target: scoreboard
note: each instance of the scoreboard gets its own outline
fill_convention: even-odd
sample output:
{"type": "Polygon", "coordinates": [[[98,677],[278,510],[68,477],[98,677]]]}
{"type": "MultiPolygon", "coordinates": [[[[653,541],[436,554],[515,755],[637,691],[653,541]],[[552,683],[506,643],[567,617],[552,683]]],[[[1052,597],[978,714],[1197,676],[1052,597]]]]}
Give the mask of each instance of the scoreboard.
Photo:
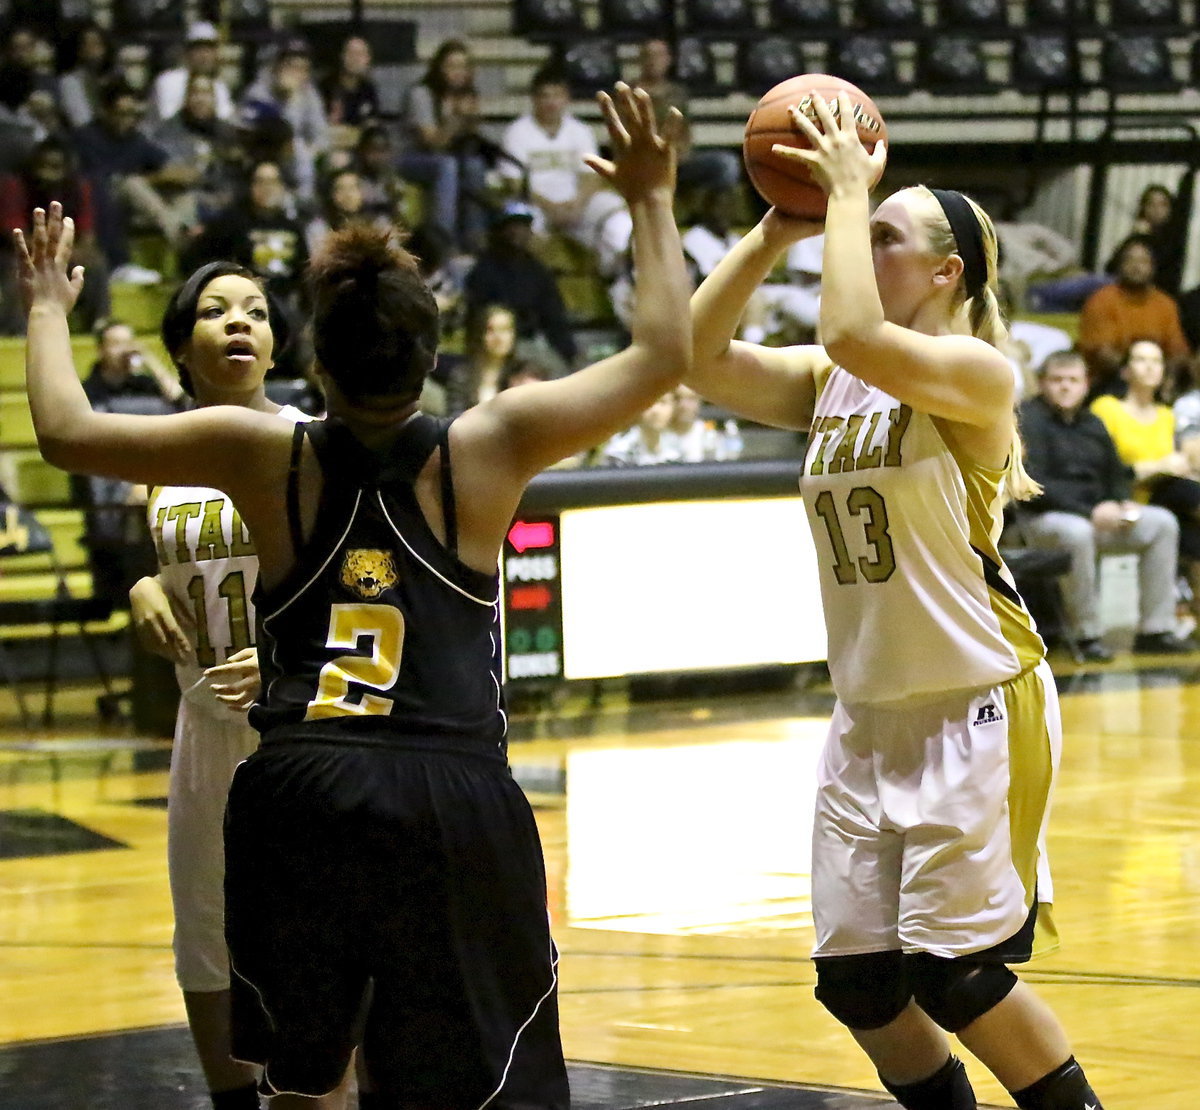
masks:
{"type": "Polygon", "coordinates": [[[536,478],[506,538],[501,566],[506,677],[511,684],[800,664],[825,659],[826,645],[814,550],[797,487],[798,461],[758,460],[747,462],[650,467],[634,469],[550,472],[536,478]]]}

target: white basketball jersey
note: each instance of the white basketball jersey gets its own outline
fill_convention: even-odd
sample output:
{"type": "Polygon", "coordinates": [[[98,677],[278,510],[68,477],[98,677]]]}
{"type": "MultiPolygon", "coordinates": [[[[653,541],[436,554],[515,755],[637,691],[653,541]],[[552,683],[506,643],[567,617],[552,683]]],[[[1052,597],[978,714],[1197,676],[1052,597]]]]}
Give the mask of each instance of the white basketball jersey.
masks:
{"type": "MultiPolygon", "coordinates": [[[[189,663],[176,665],[176,675],[183,698],[213,713],[245,720],[245,715],[229,709],[213,693],[202,672],[207,668],[224,662],[235,653],[255,644],[255,615],[252,597],[257,580],[258,560],[247,530],[227,494],[206,487],[157,487],[152,493],[147,507],[150,529],[157,551],[160,581],[195,652],[189,663]]],[[[277,414],[292,423],[312,419],[295,407],[285,406],[277,414]]]]}
{"type": "Polygon", "coordinates": [[[955,455],[932,419],[834,366],[819,393],[800,487],[815,541],[828,634],[830,675],[838,697],[849,704],[888,702],[963,689],[992,687],[1031,668],[1044,656],[1044,647],[998,553],[1003,473],[955,455]]]}

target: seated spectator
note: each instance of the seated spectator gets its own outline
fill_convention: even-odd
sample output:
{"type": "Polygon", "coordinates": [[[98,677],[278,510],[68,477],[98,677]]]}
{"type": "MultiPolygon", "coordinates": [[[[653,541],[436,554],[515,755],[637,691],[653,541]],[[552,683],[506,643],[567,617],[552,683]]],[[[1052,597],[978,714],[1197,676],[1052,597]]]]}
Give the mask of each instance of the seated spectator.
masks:
{"type": "Polygon", "coordinates": [[[195,166],[171,161],[169,155],[138,128],[142,107],[135,91],[120,78],[103,87],[100,112],[96,119],[74,133],[82,171],[89,176],[95,191],[98,237],[115,281],[159,281],[160,275],[129,264],[129,230],[132,223],[140,222],[159,231],[176,248],[182,247],[196,221],[195,197],[187,190],[199,180],[195,166]]]}
{"type": "Polygon", "coordinates": [[[1171,511],[1179,521],[1179,555],[1192,587],[1195,615],[1200,617],[1200,487],[1186,453],[1178,449],[1173,409],[1158,399],[1164,380],[1164,356],[1158,344],[1145,340],[1131,344],[1120,373],[1126,388],[1124,397],[1100,396],[1093,401],[1090,410],[1102,420],[1123,463],[1133,471],[1138,499],[1171,511]]]}
{"type": "Polygon", "coordinates": [[[1200,380],[1196,379],[1199,368],[1194,358],[1189,367],[1191,374],[1190,388],[1176,398],[1172,408],[1174,417],[1176,446],[1183,453],[1189,464],[1191,477],[1200,477],[1200,380]]]}
{"type": "Polygon", "coordinates": [[[381,216],[372,216],[365,210],[361,180],[354,169],[342,169],[327,175],[320,188],[320,212],[306,225],[306,241],[309,254],[313,254],[331,231],[338,230],[352,223],[375,223],[390,227],[390,222],[381,216]]]}
{"type": "MultiPolygon", "coordinates": [[[[661,127],[670,109],[675,108],[688,120],[690,94],[687,88],[672,77],[673,56],[670,44],[664,38],[652,38],[642,42],[638,49],[638,72],[629,83],[645,90],[651,97],[657,121],[661,127]]],[[[732,150],[716,148],[696,149],[691,144],[690,127],[687,127],[679,149],[678,182],[682,205],[686,208],[694,190],[732,188],[741,181],[742,163],[739,153],[732,150]]]]}
{"type": "Polygon", "coordinates": [[[0,48],[0,86],[13,87],[22,79],[28,79],[30,93],[40,91],[48,94],[57,103],[58,83],[53,71],[53,49],[45,38],[32,26],[18,23],[9,27],[0,48]]]}
{"type": "MultiPolygon", "coordinates": [[[[1179,293],[1187,239],[1187,228],[1192,188],[1188,184],[1185,188],[1186,194],[1177,199],[1164,184],[1154,183],[1147,186],[1140,195],[1129,233],[1144,238],[1154,257],[1155,285],[1174,297],[1179,293]]],[[[1115,272],[1117,265],[1117,251],[1105,267],[1108,272],[1115,272]]]]}
{"type": "Polygon", "coordinates": [[[352,35],[345,40],[340,52],[337,67],[322,78],[318,85],[329,125],[338,135],[332,144],[341,149],[352,149],[357,142],[362,127],[380,118],[379,94],[377,85],[371,74],[372,56],[369,44],[362,36],[352,35]]]}
{"type": "MultiPolygon", "coordinates": [[[[31,215],[35,206],[48,210],[51,200],[58,200],[75,221],[75,238],[72,264],[84,265],[88,276],[76,308],[80,325],[90,331],[110,314],[109,281],[104,257],[96,237],[94,208],[90,183],[77,172],[70,149],[60,138],[48,138],[37,144],[19,173],[0,177],[0,220],[5,228],[22,228],[28,236],[31,231],[31,215]]],[[[11,237],[6,234],[0,241],[0,330],[5,334],[20,334],[25,329],[16,282],[16,269],[11,237]]]]}
{"type": "Polygon", "coordinates": [[[287,191],[280,166],[272,162],[261,162],[252,167],[243,192],[224,212],[218,214],[190,246],[183,268],[189,270],[210,259],[226,259],[244,264],[261,278],[280,305],[294,317],[303,307],[303,275],[308,259],[306,236],[287,191]]]}
{"type": "Polygon", "coordinates": [[[493,146],[480,135],[480,99],[475,85],[473,60],[465,43],[452,39],[440,43],[422,78],[406,90],[402,120],[404,147],[397,166],[404,177],[425,187],[430,201],[430,219],[465,252],[482,248],[487,225],[486,181],[488,162],[484,152],[493,146]]]}
{"type": "MultiPolygon", "coordinates": [[[[121,480],[88,476],[73,476],[74,500],[85,509],[84,541],[87,546],[95,593],[119,609],[128,608],[128,589],[156,563],[144,515],[146,489],[121,480]]],[[[186,406],[186,397],[177,376],[138,343],[130,326],[112,320],[97,328],[98,356],[83,384],[93,409],[134,414],[167,414],[186,406]]]]}
{"type": "Polygon", "coordinates": [[[598,465],[627,467],[679,462],[681,458],[678,441],[667,432],[675,406],[675,396],[672,392],[663,395],[645,410],[633,428],[616,434],[600,449],[598,465]]]}
{"type": "Polygon", "coordinates": [[[219,36],[214,24],[204,21],[192,23],[187,31],[181,64],[159,73],[153,81],[150,98],[152,114],[160,123],[176,115],[183,107],[189,81],[194,75],[212,79],[216,118],[231,122],[236,111],[231,91],[219,74],[219,36]]]}
{"type": "Polygon", "coordinates": [[[597,143],[590,127],[570,112],[570,85],[563,71],[551,62],[539,69],[530,82],[531,109],[508,125],[500,144],[506,156],[496,167],[513,195],[523,195],[535,206],[539,230],[562,233],[596,253],[601,275],[611,278],[617,273],[628,238],[628,212],[623,202],[584,162],[597,154],[597,143]],[[606,223],[615,220],[613,234],[606,236],[606,223]]]}
{"type": "Polygon", "coordinates": [[[312,80],[310,49],[304,39],[294,38],[283,43],[266,69],[243,93],[240,103],[243,124],[251,126],[265,117],[282,118],[292,126],[293,146],[290,174],[300,200],[306,203],[314,201],[318,160],[331,149],[331,137],[322,99],[312,80]]]}
{"type": "Polygon", "coordinates": [[[576,343],[553,272],[533,254],[531,248],[534,210],[519,201],[509,201],[494,218],[487,246],[465,278],[464,299],[468,318],[486,305],[495,303],[509,307],[516,320],[521,356],[544,360],[553,371],[560,372],[570,368],[576,356],[576,343]]]}
{"type": "MultiPolygon", "coordinates": [[[[368,214],[388,219],[400,226],[413,226],[412,214],[408,210],[408,197],[405,180],[396,168],[396,157],[391,136],[387,128],[380,124],[369,124],[362,129],[349,166],[358,173],[364,199],[364,209],[368,214]]],[[[443,234],[443,238],[452,243],[454,237],[443,234]]]]}
{"type": "Polygon", "coordinates": [[[458,331],[462,325],[465,312],[464,291],[466,275],[474,264],[475,259],[454,253],[453,245],[435,225],[424,222],[415,228],[406,243],[407,249],[415,256],[421,275],[433,294],[438,307],[442,334],[450,335],[458,331]]]}
{"type": "Polygon", "coordinates": [[[1135,340],[1148,339],[1158,344],[1164,352],[1172,380],[1183,368],[1191,352],[1181,326],[1178,307],[1172,297],[1155,286],[1154,255],[1145,237],[1131,236],[1121,245],[1116,255],[1116,277],[1114,282],[1098,290],[1087,299],[1080,314],[1078,346],[1087,362],[1094,392],[1109,392],[1117,385],[1117,377],[1128,349],[1135,340]]]}
{"type": "MultiPolygon", "coordinates": [[[[185,97],[180,111],[156,127],[150,138],[167,153],[169,164],[183,164],[195,167],[196,179],[190,188],[194,200],[198,224],[206,222],[231,203],[238,184],[241,136],[233,124],[218,117],[216,111],[216,87],[213,78],[196,73],[189,78],[185,97]]],[[[188,233],[193,236],[200,231],[195,225],[188,233]]]]}
{"type": "Polygon", "coordinates": [[[1015,306],[1032,311],[1078,311],[1089,294],[1112,281],[1112,274],[1084,272],[1080,267],[1078,246],[1055,229],[1030,221],[1012,222],[995,223],[999,252],[999,275],[1015,306]]]}
{"type": "Polygon", "coordinates": [[[733,419],[726,420],[723,427],[719,427],[712,421],[700,417],[701,396],[686,385],[679,385],[673,393],[673,411],[665,435],[682,462],[724,461],[738,458],[743,450],[740,430],[733,419]]]}
{"type": "Polygon", "coordinates": [[[1039,371],[1039,395],[1020,405],[1020,426],[1026,449],[1025,469],[1043,488],[1041,495],[1024,503],[1019,511],[1020,533],[1032,548],[1066,548],[1072,555],[1071,569],[1061,580],[1067,617],[1081,655],[1089,661],[1106,661],[1113,656],[1103,643],[1098,600],[1097,556],[1102,553],[1125,553],[1138,555],[1139,610],[1134,652],[1177,652],[1191,650],[1192,644],[1176,637],[1175,577],[1179,551],[1179,526],[1174,514],[1158,506],[1139,504],[1131,499],[1130,478],[1102,421],[1086,408],[1088,378],[1085,363],[1076,351],[1053,353],[1039,371]]]}
{"type": "Polygon", "coordinates": [[[115,74],[115,49],[107,31],[94,21],[79,26],[72,38],[68,54],[64,60],[65,71],[60,78],[58,90],[59,102],[68,126],[75,128],[83,127],[94,119],[98,109],[102,86],[115,74]]]}
{"type": "Polygon", "coordinates": [[[490,399],[502,390],[504,379],[519,362],[516,353],[517,334],[515,317],[512,310],[500,304],[486,304],[476,309],[467,319],[463,357],[451,365],[445,379],[448,413],[457,415],[479,403],[490,399]]]}

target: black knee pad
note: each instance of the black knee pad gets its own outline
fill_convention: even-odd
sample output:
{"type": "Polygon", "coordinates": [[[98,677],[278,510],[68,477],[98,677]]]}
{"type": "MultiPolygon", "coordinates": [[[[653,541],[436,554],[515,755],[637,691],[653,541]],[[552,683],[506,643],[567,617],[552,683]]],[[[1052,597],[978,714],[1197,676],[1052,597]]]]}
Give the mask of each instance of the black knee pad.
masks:
{"type": "Polygon", "coordinates": [[[1004,999],[1017,983],[1017,977],[1002,963],[973,960],[969,957],[948,959],[925,953],[913,953],[905,956],[908,978],[915,1001],[938,1025],[950,1032],[956,1033],[987,1012],[1004,999]]]}
{"type": "Polygon", "coordinates": [[[900,950],[848,956],[816,957],[815,962],[817,973],[816,997],[837,1020],[851,1029],[867,1030],[880,1028],[890,1023],[905,1009],[911,997],[905,974],[904,958],[900,950]]]}

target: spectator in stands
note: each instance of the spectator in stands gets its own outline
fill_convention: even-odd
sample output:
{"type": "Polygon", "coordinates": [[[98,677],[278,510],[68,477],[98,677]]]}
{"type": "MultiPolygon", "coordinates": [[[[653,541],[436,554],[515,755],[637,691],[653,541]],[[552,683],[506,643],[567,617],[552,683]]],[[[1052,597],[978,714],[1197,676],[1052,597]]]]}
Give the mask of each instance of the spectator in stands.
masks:
{"type": "Polygon", "coordinates": [[[143,108],[135,91],[120,77],[105,86],[101,94],[101,109],[97,119],[75,132],[75,143],[83,172],[90,177],[95,193],[98,237],[115,281],[156,282],[161,275],[130,264],[129,231],[131,223],[139,222],[158,230],[174,247],[182,247],[196,221],[195,199],[187,190],[199,181],[196,167],[174,161],[137,126],[143,108]]]}
{"type": "Polygon", "coordinates": [[[32,78],[28,72],[17,69],[10,69],[0,74],[0,172],[16,170],[27,158],[38,140],[38,125],[23,109],[33,90],[32,78]]]}
{"type": "Polygon", "coordinates": [[[438,307],[443,337],[457,332],[463,324],[465,278],[475,260],[467,256],[457,255],[453,249],[453,243],[432,223],[423,223],[414,228],[405,246],[416,258],[420,272],[434,296],[438,307]]]}
{"type": "Polygon", "coordinates": [[[33,27],[18,24],[10,27],[0,49],[0,87],[15,87],[26,78],[29,83],[29,92],[40,91],[47,93],[56,101],[58,93],[57,80],[53,73],[52,63],[53,51],[51,46],[33,27]]]}
{"type": "Polygon", "coordinates": [[[293,136],[292,164],[290,174],[302,203],[314,201],[318,160],[330,150],[331,136],[323,102],[312,80],[311,55],[308,44],[301,38],[291,38],[282,44],[265,72],[245,90],[240,103],[243,122],[252,125],[265,117],[281,117],[291,125],[293,136]]]}
{"type": "Polygon", "coordinates": [[[475,81],[473,61],[466,44],[453,38],[439,44],[421,80],[409,87],[405,94],[402,123],[405,144],[397,167],[406,178],[425,186],[430,202],[430,218],[463,249],[471,252],[482,248],[487,224],[486,181],[488,162],[484,154],[495,146],[480,134],[480,103],[475,81]]]}
{"type": "MultiPolygon", "coordinates": [[[[1162,183],[1151,183],[1141,193],[1130,231],[1131,235],[1143,236],[1154,257],[1155,283],[1160,289],[1174,297],[1179,293],[1187,239],[1187,228],[1191,189],[1187,188],[1187,196],[1178,198],[1162,183]]],[[[1113,254],[1105,269],[1113,273],[1117,268],[1117,253],[1113,254]]]]}
{"type": "Polygon", "coordinates": [[[1102,553],[1127,553],[1139,556],[1139,613],[1135,652],[1176,652],[1190,650],[1191,644],[1174,636],[1176,563],[1179,555],[1179,525],[1173,514],[1162,508],[1132,501],[1129,475],[1101,419],[1087,409],[1088,375],[1085,362],[1077,351],[1052,354],[1039,370],[1039,395],[1020,405],[1020,427],[1026,450],[1026,467],[1029,475],[1043,486],[1043,493],[1022,505],[1018,522],[1025,542],[1035,548],[1066,548],[1072,555],[1071,571],[1061,579],[1067,616],[1082,657],[1091,661],[1106,661],[1113,656],[1103,643],[1098,600],[1097,556],[1102,553]]]}
{"type": "Polygon", "coordinates": [[[97,356],[84,383],[84,389],[92,408],[110,410],[121,400],[150,398],[160,400],[164,411],[174,411],[185,406],[187,397],[177,376],[139,342],[132,328],[125,323],[109,319],[96,328],[97,356]]]}
{"type": "MultiPolygon", "coordinates": [[[[90,330],[110,314],[107,266],[95,234],[95,216],[91,186],[77,171],[71,150],[61,138],[47,138],[35,147],[18,173],[0,178],[0,225],[10,228],[21,227],[28,233],[31,229],[30,215],[35,207],[47,207],[51,200],[59,200],[74,219],[76,231],[72,263],[84,266],[95,289],[90,293],[85,289],[77,305],[80,325],[90,330]]],[[[5,334],[20,334],[23,330],[10,237],[6,236],[0,246],[0,330],[5,334]]]]}
{"type": "Polygon", "coordinates": [[[674,390],[672,413],[665,432],[672,438],[681,462],[698,462],[716,458],[718,435],[713,427],[700,417],[701,398],[698,392],[682,384],[674,390]]]}
{"type": "Polygon", "coordinates": [[[303,275],[308,256],[304,227],[297,218],[279,164],[272,162],[259,162],[251,168],[243,193],[228,209],[217,215],[194,242],[183,262],[186,269],[196,268],[195,263],[213,259],[223,259],[241,263],[262,278],[281,306],[293,316],[303,309],[303,275]]]}
{"type": "Polygon", "coordinates": [[[515,314],[507,306],[493,303],[481,306],[468,316],[465,332],[464,354],[462,359],[452,364],[445,382],[448,413],[456,415],[480,402],[489,400],[502,390],[505,377],[519,361],[516,353],[517,331],[515,314]]]}
{"type": "Polygon", "coordinates": [[[1155,287],[1154,255],[1146,237],[1134,235],[1126,239],[1115,255],[1116,281],[1097,290],[1085,302],[1080,316],[1078,345],[1087,362],[1094,392],[1107,392],[1113,388],[1128,349],[1135,340],[1148,339],[1158,343],[1167,358],[1168,372],[1172,379],[1189,358],[1189,347],[1182,330],[1178,308],[1172,296],[1155,287]]]}
{"type": "MultiPolygon", "coordinates": [[[[389,131],[382,124],[368,124],[361,131],[350,165],[358,174],[364,198],[364,210],[374,216],[381,216],[401,225],[411,226],[416,222],[408,210],[408,196],[405,181],[396,168],[394,148],[389,131]]],[[[449,241],[453,241],[453,236],[445,236],[449,241]]]]}
{"type": "Polygon", "coordinates": [[[64,61],[65,71],[59,80],[58,94],[61,108],[68,125],[73,128],[79,128],[91,122],[98,111],[101,90],[105,82],[111,79],[115,71],[115,49],[107,31],[94,21],[79,26],[72,39],[68,54],[64,61]]]}
{"type": "Polygon", "coordinates": [[[645,410],[633,427],[612,437],[600,450],[598,464],[606,466],[641,466],[682,461],[677,439],[668,432],[675,405],[675,393],[671,392],[660,397],[645,410]]]}
{"type": "Polygon", "coordinates": [[[1179,523],[1179,555],[1192,588],[1195,615],[1200,617],[1200,482],[1193,476],[1192,466],[1186,454],[1178,448],[1173,409],[1158,399],[1164,383],[1165,361],[1160,345],[1144,339],[1131,344],[1119,373],[1126,388],[1124,397],[1100,396],[1092,403],[1091,410],[1104,424],[1123,463],[1133,471],[1139,499],[1173,512],[1179,523]]]}
{"type": "Polygon", "coordinates": [[[364,38],[358,35],[351,35],[344,41],[336,68],[322,79],[318,86],[325,108],[327,121],[332,129],[344,129],[342,139],[334,144],[340,147],[352,148],[357,141],[360,130],[364,125],[380,118],[379,96],[377,84],[371,75],[372,58],[370,46],[364,38]]]}
{"type": "Polygon", "coordinates": [[[1055,229],[1029,221],[995,223],[999,250],[1000,281],[1016,307],[1040,311],[1077,311],[1092,292],[1111,281],[1110,273],[1096,274],[1081,271],[1078,246],[1055,229]]]}
{"type": "Polygon", "coordinates": [[[232,121],[235,113],[234,99],[228,85],[219,77],[219,37],[215,27],[211,22],[200,21],[192,24],[188,28],[181,64],[158,74],[152,83],[151,104],[153,114],[159,122],[170,119],[182,109],[190,79],[195,75],[212,79],[215,99],[215,114],[221,120],[232,121]]]}
{"type": "Polygon", "coordinates": [[[464,297],[468,317],[488,304],[501,304],[513,311],[524,357],[553,359],[552,370],[570,369],[576,356],[576,344],[553,272],[533,254],[530,248],[535,210],[520,201],[508,201],[495,217],[486,248],[465,278],[464,297]]]}
{"type": "MultiPolygon", "coordinates": [[[[661,123],[671,107],[675,107],[688,120],[690,94],[688,89],[672,77],[673,56],[670,44],[663,38],[652,38],[641,42],[638,51],[638,72],[630,83],[647,91],[651,97],[657,120],[661,123]]],[[[737,152],[725,149],[696,149],[691,146],[690,126],[680,152],[678,178],[682,205],[688,208],[688,194],[695,189],[706,190],[735,187],[741,179],[741,158],[737,152]]]]}
{"type": "Polygon", "coordinates": [[[1196,380],[1199,368],[1195,358],[1190,365],[1191,377],[1190,388],[1179,396],[1173,404],[1176,445],[1188,460],[1191,476],[1200,478],[1200,380],[1196,380]]]}
{"type": "Polygon", "coordinates": [[[596,253],[602,276],[614,277],[628,239],[628,213],[619,197],[588,169],[584,159],[597,153],[596,141],[590,127],[570,112],[570,87],[565,73],[551,62],[538,70],[531,81],[531,109],[506,127],[500,144],[507,156],[496,167],[513,195],[524,192],[537,211],[538,229],[562,233],[596,253]],[[611,242],[606,241],[606,223],[614,219],[611,242]]]}
{"type": "Polygon", "coordinates": [[[320,189],[320,212],[306,224],[306,244],[311,257],[330,232],[340,229],[354,223],[373,223],[380,226],[391,226],[390,221],[381,216],[371,216],[364,208],[362,184],[357,172],[352,169],[342,169],[329,174],[323,179],[320,189]]]}
{"type": "MultiPolygon", "coordinates": [[[[206,222],[232,202],[238,179],[240,134],[232,123],[218,117],[216,110],[216,84],[213,77],[194,73],[188,80],[184,101],[180,111],[156,127],[150,136],[167,154],[170,164],[183,164],[195,167],[197,178],[190,188],[194,197],[198,224],[206,222]]],[[[193,227],[191,233],[198,233],[199,227],[193,227]]]]}
{"type": "MultiPolygon", "coordinates": [[[[88,551],[95,592],[119,609],[127,609],[130,586],[154,567],[154,554],[144,516],[146,489],[118,479],[76,475],[72,479],[74,499],[85,511],[84,541],[88,551]]],[[[117,321],[107,321],[96,330],[98,354],[83,387],[93,410],[142,414],[168,414],[186,406],[186,397],[177,377],[137,341],[132,328],[117,321]]]]}

